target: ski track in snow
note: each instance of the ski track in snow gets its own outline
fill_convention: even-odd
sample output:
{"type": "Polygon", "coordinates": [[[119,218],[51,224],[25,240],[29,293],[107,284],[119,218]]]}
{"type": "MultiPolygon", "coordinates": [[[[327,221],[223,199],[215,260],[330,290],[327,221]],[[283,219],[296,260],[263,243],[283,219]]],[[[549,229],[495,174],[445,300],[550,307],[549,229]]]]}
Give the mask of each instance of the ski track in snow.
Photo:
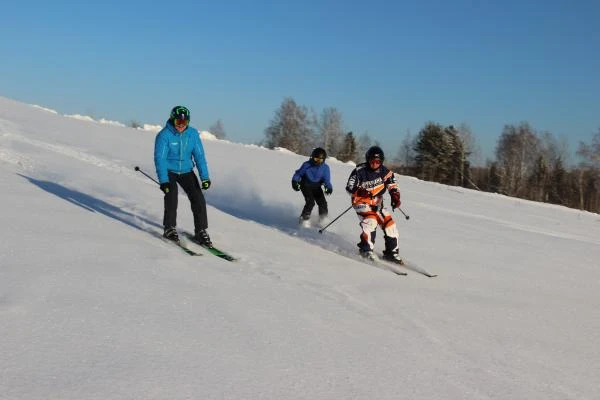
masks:
{"type": "MultiPolygon", "coordinates": [[[[42,150],[62,155],[93,166],[104,169],[110,172],[125,175],[131,178],[148,184],[147,178],[143,177],[130,166],[121,165],[118,160],[112,160],[108,158],[103,158],[93,155],[86,151],[72,146],[54,144],[34,139],[29,138],[23,135],[10,132],[5,132],[0,136],[6,143],[0,149],[0,159],[12,164],[16,165],[28,172],[32,172],[36,171],[44,177],[48,176],[47,168],[38,161],[14,149],[9,149],[7,143],[21,143],[29,145],[42,150]]],[[[0,122],[0,129],[2,124],[0,122]]]]}
{"type": "Polygon", "coordinates": [[[48,151],[75,159],[117,173],[130,172],[125,167],[115,162],[105,158],[100,158],[96,156],[92,155],[85,151],[71,146],[53,144],[30,138],[14,133],[5,133],[3,136],[9,140],[28,144],[48,151]]]}
{"type": "Polygon", "coordinates": [[[35,167],[35,163],[33,159],[24,155],[18,153],[7,148],[3,146],[0,149],[0,160],[1,160],[7,163],[15,165],[21,169],[25,171],[33,171],[35,167]]]}

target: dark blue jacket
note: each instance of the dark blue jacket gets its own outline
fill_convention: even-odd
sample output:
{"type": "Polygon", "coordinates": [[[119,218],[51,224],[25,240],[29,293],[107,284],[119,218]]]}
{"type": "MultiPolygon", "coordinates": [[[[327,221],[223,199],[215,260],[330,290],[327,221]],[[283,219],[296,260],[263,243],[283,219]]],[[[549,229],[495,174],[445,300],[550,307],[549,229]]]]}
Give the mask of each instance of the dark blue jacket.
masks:
{"type": "Polygon", "coordinates": [[[318,186],[323,185],[329,190],[333,190],[330,178],[330,170],[328,165],[324,162],[320,164],[316,164],[311,160],[304,162],[294,174],[291,180],[298,182],[302,181],[310,185],[318,186]]]}

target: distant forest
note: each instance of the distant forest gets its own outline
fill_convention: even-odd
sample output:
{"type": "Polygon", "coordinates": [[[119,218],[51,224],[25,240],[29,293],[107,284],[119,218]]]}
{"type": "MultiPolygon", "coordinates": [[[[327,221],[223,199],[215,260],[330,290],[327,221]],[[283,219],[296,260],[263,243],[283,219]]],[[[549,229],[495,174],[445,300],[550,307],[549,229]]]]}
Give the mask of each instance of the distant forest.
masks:
{"type": "MultiPolygon", "coordinates": [[[[434,122],[426,122],[421,130],[413,137],[408,133],[395,149],[386,149],[386,165],[399,174],[413,176],[423,180],[468,188],[536,201],[550,203],[600,213],[600,129],[593,135],[590,143],[580,143],[576,153],[582,161],[575,166],[565,165],[568,158],[568,146],[549,132],[538,133],[526,122],[505,125],[498,139],[495,151],[495,159],[488,161],[485,166],[471,166],[470,159],[474,153],[475,139],[467,124],[444,126],[434,122]]],[[[319,146],[325,148],[328,154],[342,161],[363,162],[366,150],[371,146],[380,144],[371,138],[368,132],[358,135],[344,130],[342,115],[335,107],[326,108],[319,114],[288,97],[284,99],[265,131],[265,139],[261,144],[270,148],[283,147],[299,154],[309,154],[313,148],[319,146]]]]}

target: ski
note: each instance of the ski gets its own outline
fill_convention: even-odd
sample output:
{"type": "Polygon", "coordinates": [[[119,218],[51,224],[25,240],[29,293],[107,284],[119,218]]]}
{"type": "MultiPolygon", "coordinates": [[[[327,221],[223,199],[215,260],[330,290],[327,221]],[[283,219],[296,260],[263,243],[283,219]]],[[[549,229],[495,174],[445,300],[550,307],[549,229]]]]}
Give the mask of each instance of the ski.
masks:
{"type": "Polygon", "coordinates": [[[185,253],[191,256],[201,256],[204,254],[196,252],[188,248],[180,241],[175,242],[175,241],[170,240],[166,239],[163,235],[155,231],[151,230],[147,230],[147,232],[165,242],[178,247],[179,248],[185,253]]]}
{"type": "Polygon", "coordinates": [[[182,251],[191,256],[200,256],[204,255],[202,253],[198,253],[188,248],[180,242],[171,241],[169,240],[165,240],[172,243],[181,249],[182,251]]]}
{"type": "Polygon", "coordinates": [[[161,235],[157,233],[153,232],[153,235],[157,236],[159,238],[163,241],[178,247],[179,248],[185,253],[191,256],[201,256],[204,254],[196,252],[188,248],[180,241],[175,241],[169,240],[165,238],[161,235]]]}
{"type": "Polygon", "coordinates": [[[194,236],[187,232],[183,232],[184,236],[191,241],[197,245],[208,251],[210,253],[218,257],[231,262],[236,260],[236,258],[225,252],[213,246],[209,247],[199,243],[195,240],[194,236]]]}
{"type": "Polygon", "coordinates": [[[402,276],[406,276],[409,274],[406,272],[397,270],[393,265],[386,265],[384,268],[389,271],[397,275],[402,276]]]}
{"type": "Polygon", "coordinates": [[[405,261],[404,260],[402,264],[401,265],[411,271],[418,273],[427,277],[432,278],[436,277],[439,275],[430,273],[424,269],[411,262],[410,263],[405,261]]]}
{"type": "Polygon", "coordinates": [[[373,257],[360,257],[360,260],[364,263],[386,270],[395,274],[399,276],[405,276],[409,275],[406,272],[398,270],[395,266],[396,263],[391,262],[380,258],[374,255],[373,257]]]}
{"type": "Polygon", "coordinates": [[[397,266],[403,266],[403,264],[383,259],[379,259],[380,263],[384,264],[386,269],[396,274],[397,275],[406,276],[409,274],[408,273],[404,271],[400,271],[397,266]]]}
{"type": "Polygon", "coordinates": [[[384,268],[398,275],[404,276],[408,275],[406,271],[402,271],[398,268],[404,268],[413,272],[415,272],[430,278],[433,278],[438,276],[437,274],[433,274],[420,267],[413,263],[409,263],[403,260],[394,261],[383,258],[377,257],[372,258],[363,258],[363,262],[364,261],[369,264],[376,264],[384,266],[384,268]]]}

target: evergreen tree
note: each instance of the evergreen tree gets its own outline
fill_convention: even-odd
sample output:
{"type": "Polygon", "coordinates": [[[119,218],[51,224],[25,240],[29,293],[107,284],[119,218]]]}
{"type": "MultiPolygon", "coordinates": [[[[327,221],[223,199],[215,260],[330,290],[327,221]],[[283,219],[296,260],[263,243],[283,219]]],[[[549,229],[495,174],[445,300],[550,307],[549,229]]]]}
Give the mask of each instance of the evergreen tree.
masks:
{"type": "Polygon", "coordinates": [[[449,179],[445,182],[452,185],[464,187],[467,181],[465,174],[465,166],[468,170],[468,165],[467,158],[468,154],[466,151],[462,140],[454,126],[451,125],[444,129],[444,133],[450,141],[448,151],[450,152],[446,167],[448,173],[449,179]]]}
{"type": "Polygon", "coordinates": [[[500,169],[495,161],[491,165],[489,169],[489,176],[488,180],[487,191],[494,193],[500,193],[502,186],[502,176],[500,172],[500,169]]]}
{"type": "Polygon", "coordinates": [[[558,157],[555,161],[549,175],[547,192],[548,196],[547,201],[554,204],[560,204],[567,205],[568,198],[570,198],[567,172],[563,164],[562,158],[558,157]]]}
{"type": "Polygon", "coordinates": [[[460,184],[463,174],[462,170],[464,166],[464,150],[461,140],[453,126],[444,128],[438,123],[428,122],[423,129],[419,132],[414,149],[416,153],[415,162],[418,175],[423,179],[454,185],[460,184]]]}
{"type": "Polygon", "coordinates": [[[540,154],[537,159],[534,165],[532,173],[529,178],[529,193],[528,198],[535,201],[542,201],[542,202],[547,200],[545,195],[547,186],[548,174],[548,170],[546,161],[544,155],[540,154]]]}

